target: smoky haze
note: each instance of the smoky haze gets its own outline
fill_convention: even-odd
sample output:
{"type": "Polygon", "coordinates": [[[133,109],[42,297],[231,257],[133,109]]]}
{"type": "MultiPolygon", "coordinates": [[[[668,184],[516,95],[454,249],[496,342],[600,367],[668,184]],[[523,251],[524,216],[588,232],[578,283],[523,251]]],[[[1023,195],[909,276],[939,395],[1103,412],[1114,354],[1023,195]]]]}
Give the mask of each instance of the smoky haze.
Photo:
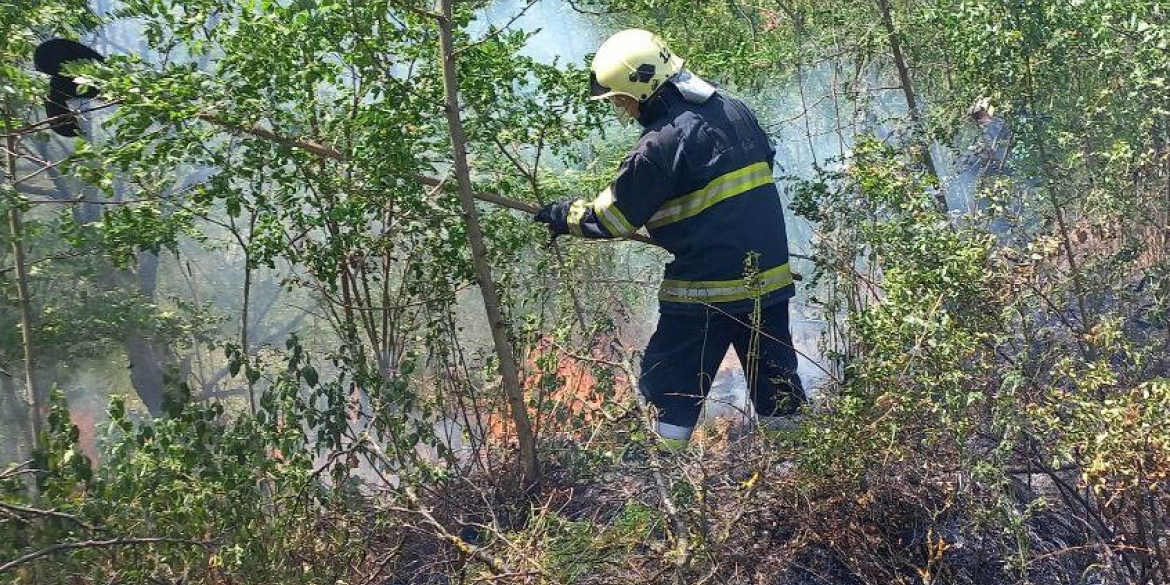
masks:
{"type": "MultiPolygon", "coordinates": [[[[104,411],[112,395],[122,396],[143,416],[147,409],[136,397],[135,384],[163,383],[163,365],[188,376],[195,395],[224,400],[242,409],[242,382],[229,376],[223,354],[213,341],[237,338],[243,306],[244,255],[235,239],[224,229],[203,221],[204,239],[183,239],[178,252],[142,253],[124,277],[137,283],[143,301],[178,319],[202,315],[181,346],[167,349],[174,355],[162,356],[147,336],[110,348],[109,353],[45,371],[47,379],[62,389],[71,405],[87,451],[95,455],[94,438],[104,422],[104,411]],[[154,358],[162,362],[144,373],[143,362],[154,358]],[[149,373],[158,380],[143,381],[149,373]]],[[[897,100],[877,94],[870,113],[856,112],[844,97],[840,75],[833,63],[827,63],[787,79],[779,79],[756,92],[739,93],[757,112],[777,147],[776,167],[783,200],[791,203],[785,187],[794,179],[811,177],[817,165],[830,167],[847,154],[857,129],[885,116],[899,116],[897,100]]],[[[529,5],[522,0],[506,0],[490,5],[472,27],[472,35],[481,36],[491,27],[510,26],[535,33],[523,52],[541,62],[582,64],[610,31],[600,27],[593,18],[575,11],[566,1],[546,0],[529,5]]],[[[315,306],[312,294],[290,284],[299,276],[285,265],[275,269],[257,268],[253,275],[250,326],[253,352],[280,346],[289,333],[297,331],[314,346],[309,350],[327,352],[337,342],[315,306]]],[[[794,339],[801,357],[799,371],[807,388],[814,389],[834,367],[824,360],[822,348],[826,324],[817,307],[809,306],[807,284],[798,284],[792,319],[794,339]]],[[[131,53],[150,58],[140,29],[135,22],[114,21],[84,40],[106,54],[131,53]]],[[[745,404],[743,373],[731,354],[715,382],[709,415],[728,412],[745,404]]],[[[470,355],[487,355],[490,343],[477,296],[466,291],[460,298],[459,316],[470,355]]],[[[622,272],[650,272],[649,281],[661,277],[662,254],[637,244],[625,243],[612,246],[622,272]]],[[[633,322],[623,333],[633,346],[641,346],[649,337],[657,317],[656,290],[651,286],[643,288],[633,322]]],[[[814,226],[788,212],[785,218],[792,252],[807,255],[814,226]]],[[[176,182],[197,183],[211,173],[205,169],[189,169],[189,177],[176,177],[176,182]]],[[[810,262],[794,259],[794,270],[807,276],[813,274],[810,262]]],[[[115,5],[101,0],[93,4],[98,13],[108,14],[115,5]]],[[[61,154],[68,145],[56,138],[46,149],[61,154]]],[[[101,117],[88,120],[100,140],[101,117]]],[[[18,454],[8,446],[4,458],[12,461],[18,454]]],[[[632,142],[637,136],[627,129],[623,135],[632,142]]],[[[70,182],[73,193],[87,188],[70,182]]]]}

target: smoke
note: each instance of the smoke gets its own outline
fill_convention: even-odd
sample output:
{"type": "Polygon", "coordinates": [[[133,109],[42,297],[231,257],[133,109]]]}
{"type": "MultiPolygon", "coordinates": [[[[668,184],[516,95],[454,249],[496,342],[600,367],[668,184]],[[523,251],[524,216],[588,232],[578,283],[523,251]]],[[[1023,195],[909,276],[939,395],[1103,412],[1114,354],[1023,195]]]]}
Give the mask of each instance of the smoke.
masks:
{"type": "Polygon", "coordinates": [[[574,10],[570,4],[562,0],[499,0],[483,11],[479,19],[469,28],[473,36],[481,36],[487,33],[489,27],[499,28],[504,26],[534,34],[521,54],[546,64],[559,63],[584,64],[586,57],[594,52],[605,35],[588,16],[574,10]]]}

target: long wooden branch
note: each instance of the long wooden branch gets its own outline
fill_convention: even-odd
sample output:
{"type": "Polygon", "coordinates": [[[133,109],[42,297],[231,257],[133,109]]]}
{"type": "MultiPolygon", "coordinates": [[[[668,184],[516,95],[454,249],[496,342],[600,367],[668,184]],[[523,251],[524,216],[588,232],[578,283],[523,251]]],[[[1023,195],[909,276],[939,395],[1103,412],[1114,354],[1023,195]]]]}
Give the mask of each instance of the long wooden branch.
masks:
{"type": "MultiPolygon", "coordinates": [[[[228,122],[210,114],[200,114],[197,118],[238,133],[245,134],[264,139],[275,143],[305,151],[322,158],[343,162],[347,160],[346,156],[334,148],[312,141],[284,136],[258,125],[242,126],[228,122]]],[[[493,193],[476,192],[472,194],[476,200],[531,214],[536,213],[541,208],[537,205],[501,196],[493,193]]],[[[438,178],[422,174],[414,174],[413,179],[424,186],[439,187],[445,183],[438,178]]],[[[646,235],[636,233],[628,236],[625,239],[658,246],[659,245],[646,235]]]]}
{"type": "MultiPolygon", "coordinates": [[[[345,155],[332,147],[312,141],[284,136],[256,124],[251,126],[243,126],[229,122],[210,114],[203,113],[196,116],[201,120],[240,134],[245,134],[304,151],[322,158],[343,162],[347,160],[345,155]]],[[[541,208],[537,205],[501,196],[496,194],[483,192],[474,192],[473,196],[477,200],[533,215],[541,208]]],[[[441,188],[445,186],[445,181],[439,178],[419,173],[415,173],[413,178],[417,183],[434,188],[441,188]]],[[[655,246],[661,246],[646,234],[634,233],[621,238],[655,246]]],[[[792,257],[811,260],[811,258],[797,254],[791,254],[792,257]]],[[[801,281],[802,277],[794,272],[794,280],[801,281]]]]}

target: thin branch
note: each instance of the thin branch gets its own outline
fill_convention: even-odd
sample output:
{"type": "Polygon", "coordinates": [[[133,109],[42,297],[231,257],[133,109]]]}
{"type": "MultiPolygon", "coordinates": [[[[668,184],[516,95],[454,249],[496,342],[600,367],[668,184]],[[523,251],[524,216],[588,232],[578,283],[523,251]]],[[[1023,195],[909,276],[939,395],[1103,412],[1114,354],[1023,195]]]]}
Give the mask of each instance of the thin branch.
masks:
{"type": "Polygon", "coordinates": [[[249,127],[242,126],[219,118],[209,113],[201,113],[195,116],[199,119],[236,132],[250,135],[283,145],[303,150],[317,156],[343,162],[348,159],[341,152],[329,146],[307,140],[286,137],[264,128],[257,123],[249,127]]]}
{"type": "Polygon", "coordinates": [[[54,204],[58,205],[87,204],[107,206],[117,206],[128,205],[158,201],[155,199],[137,199],[114,201],[100,201],[88,200],[83,196],[75,198],[62,200],[49,199],[47,200],[28,200],[27,203],[31,205],[47,205],[54,204]]]}
{"type": "Polygon", "coordinates": [[[531,8],[537,4],[540,0],[530,0],[527,4],[506,23],[501,27],[491,32],[481,39],[458,49],[452,53],[452,57],[458,57],[466,51],[474,48],[487,42],[502,33],[506,30],[519,19],[531,8]]]}
{"type": "MultiPolygon", "coordinates": [[[[676,575],[676,580],[680,583],[685,583],[683,573],[689,563],[691,548],[687,528],[680,515],[677,505],[670,493],[669,487],[662,473],[663,465],[657,446],[651,446],[646,449],[650,460],[650,470],[665,513],[671,519],[675,533],[675,542],[677,557],[674,564],[676,575]]],[[[629,360],[629,356],[623,356],[621,367],[626,375],[628,383],[634,388],[638,387],[639,379],[635,373],[629,360]]],[[[637,405],[643,410],[643,421],[652,433],[656,432],[650,422],[650,416],[646,409],[645,402],[640,395],[636,397],[637,405]]]]}
{"type": "Polygon", "coordinates": [[[3,470],[0,470],[0,480],[5,480],[22,475],[38,473],[41,470],[31,467],[34,461],[30,460],[27,460],[3,470]]]}
{"type": "Polygon", "coordinates": [[[63,122],[72,118],[76,115],[84,114],[109,108],[120,104],[121,100],[114,100],[101,105],[63,114],[45,119],[10,131],[5,133],[0,136],[5,137],[9,136],[18,137],[28,134],[34,133],[51,126],[59,122],[63,122]]]}
{"type": "Polygon", "coordinates": [[[446,541],[463,554],[486,564],[491,572],[497,576],[515,574],[515,572],[505,565],[503,561],[493,556],[482,548],[472,545],[458,536],[451,533],[436,519],[427,507],[423,504],[415,491],[412,487],[407,486],[403,491],[411,505],[410,511],[421,516],[437,535],[446,541]]]}
{"type": "Polygon", "coordinates": [[[0,509],[7,510],[19,514],[58,518],[70,521],[80,526],[89,530],[97,530],[94,526],[83,521],[73,515],[53,510],[48,510],[22,506],[0,501],[0,509]]]}
{"type": "Polygon", "coordinates": [[[61,165],[66,163],[69,159],[61,159],[63,160],[56,161],[43,166],[39,169],[23,177],[12,182],[15,184],[20,184],[25,182],[42,174],[52,170],[61,165]]]}
{"type": "MultiPolygon", "coordinates": [[[[70,259],[80,257],[87,254],[83,252],[78,253],[55,255],[46,257],[38,260],[25,262],[23,266],[31,266],[36,264],[58,260],[70,259]]],[[[9,272],[15,271],[15,267],[8,267],[0,269],[0,274],[5,274],[9,272]]]]}
{"type": "Polygon", "coordinates": [[[195,540],[161,537],[149,537],[147,538],[118,538],[103,540],[91,540],[60,543],[41,549],[0,565],[0,574],[10,571],[19,566],[43,557],[64,551],[80,549],[159,544],[184,544],[209,548],[214,545],[214,541],[199,541],[195,540]]]}

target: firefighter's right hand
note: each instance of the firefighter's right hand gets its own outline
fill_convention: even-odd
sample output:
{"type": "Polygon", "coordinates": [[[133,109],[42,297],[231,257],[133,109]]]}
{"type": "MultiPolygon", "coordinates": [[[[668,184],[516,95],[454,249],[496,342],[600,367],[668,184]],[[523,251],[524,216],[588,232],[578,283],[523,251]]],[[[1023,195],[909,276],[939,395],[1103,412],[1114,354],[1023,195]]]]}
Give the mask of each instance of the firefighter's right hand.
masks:
{"type": "Polygon", "coordinates": [[[571,202],[557,202],[548,204],[544,206],[534,214],[533,221],[548,225],[550,231],[553,237],[569,233],[567,222],[567,213],[571,202]]]}

